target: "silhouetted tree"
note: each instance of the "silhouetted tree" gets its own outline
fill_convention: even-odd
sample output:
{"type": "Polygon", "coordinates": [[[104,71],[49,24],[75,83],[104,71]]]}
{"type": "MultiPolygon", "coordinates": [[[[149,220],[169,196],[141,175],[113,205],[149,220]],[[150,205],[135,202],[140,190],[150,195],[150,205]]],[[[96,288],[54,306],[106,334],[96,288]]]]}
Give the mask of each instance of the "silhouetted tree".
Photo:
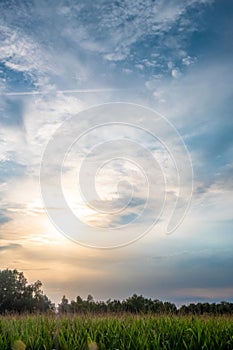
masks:
{"type": "Polygon", "coordinates": [[[27,280],[22,272],[17,271],[16,269],[12,270],[7,269],[5,270],[0,270],[0,313],[15,312],[21,313],[26,312],[32,313],[33,312],[43,312],[54,309],[54,306],[51,302],[46,295],[43,294],[42,288],[42,284],[39,280],[33,284],[28,284],[27,280]]]}
{"type": "Polygon", "coordinates": [[[163,302],[157,299],[154,300],[146,298],[141,295],[134,294],[125,300],[121,301],[114,299],[115,300],[108,299],[106,302],[102,301],[94,301],[94,298],[89,294],[86,300],[83,300],[79,295],[76,299],[76,301],[72,300],[69,304],[68,300],[64,295],[59,306],[59,313],[85,313],[89,312],[94,313],[119,313],[123,312],[134,313],[141,313],[145,314],[149,313],[158,314],[168,314],[191,315],[216,314],[233,314],[233,304],[228,302],[221,302],[220,304],[198,303],[192,303],[188,305],[183,305],[178,310],[175,304],[167,301],[163,302]]]}
{"type": "Polygon", "coordinates": [[[67,313],[71,311],[71,306],[70,308],[69,302],[65,295],[62,298],[62,300],[60,304],[58,305],[58,309],[59,313],[63,313],[61,314],[67,313]]]}

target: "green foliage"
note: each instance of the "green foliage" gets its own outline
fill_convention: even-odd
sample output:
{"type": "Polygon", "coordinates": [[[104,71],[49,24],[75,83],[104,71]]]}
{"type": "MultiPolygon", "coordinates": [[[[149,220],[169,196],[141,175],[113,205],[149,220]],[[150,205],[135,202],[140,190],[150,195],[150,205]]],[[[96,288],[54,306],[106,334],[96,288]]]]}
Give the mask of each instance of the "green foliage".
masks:
{"type": "Polygon", "coordinates": [[[42,289],[41,290],[42,284],[40,281],[37,281],[33,284],[28,284],[27,280],[24,276],[22,272],[18,272],[17,270],[7,270],[0,270],[0,313],[2,314],[16,312],[20,313],[27,312],[31,313],[36,311],[43,312],[52,309],[53,305],[46,295],[44,295],[42,289]]]}
{"type": "Polygon", "coordinates": [[[233,350],[233,319],[229,317],[216,317],[194,316],[190,317],[164,316],[159,317],[146,315],[94,316],[90,314],[85,316],[77,316],[73,317],[69,316],[5,316],[0,317],[0,349],[18,349],[15,345],[21,346],[20,350],[26,345],[26,350],[98,350],[112,350],[116,349],[127,350],[205,350],[233,350]]]}
{"type": "Polygon", "coordinates": [[[60,314],[65,314],[69,313],[74,314],[83,314],[91,312],[96,314],[111,313],[126,313],[124,312],[135,314],[160,314],[177,315],[175,314],[184,315],[201,315],[205,314],[214,315],[233,315],[233,303],[223,301],[219,304],[199,303],[196,304],[192,303],[188,306],[184,305],[178,310],[175,304],[167,301],[163,302],[157,299],[153,300],[140,295],[135,294],[122,301],[108,299],[106,302],[102,301],[94,301],[93,297],[90,294],[85,301],[79,296],[74,300],[69,303],[68,299],[64,295],[58,309],[60,314]]]}
{"type": "Polygon", "coordinates": [[[94,301],[94,298],[89,294],[86,300],[83,300],[79,295],[76,299],[76,301],[73,300],[69,303],[68,299],[64,295],[61,302],[58,307],[59,313],[63,314],[72,313],[74,314],[79,313],[86,313],[90,312],[97,313],[118,313],[127,312],[135,314],[144,313],[156,313],[163,314],[165,313],[170,314],[178,312],[175,304],[168,302],[163,302],[156,299],[154,300],[145,298],[141,295],[134,294],[130,297],[123,301],[115,300],[108,299],[106,302],[102,301],[94,301]]]}

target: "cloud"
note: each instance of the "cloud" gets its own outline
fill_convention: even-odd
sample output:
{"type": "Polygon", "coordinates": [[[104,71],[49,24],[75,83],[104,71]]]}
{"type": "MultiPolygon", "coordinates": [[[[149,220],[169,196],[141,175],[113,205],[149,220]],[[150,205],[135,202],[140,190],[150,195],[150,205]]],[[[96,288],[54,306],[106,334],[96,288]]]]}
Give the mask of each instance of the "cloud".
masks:
{"type": "Polygon", "coordinates": [[[19,244],[14,244],[16,243],[12,244],[14,243],[6,245],[1,245],[0,248],[0,252],[6,251],[9,250],[15,250],[20,248],[22,246],[19,244]]]}
{"type": "Polygon", "coordinates": [[[0,182],[5,182],[14,177],[19,177],[25,175],[25,174],[27,167],[23,164],[10,160],[3,160],[5,161],[0,161],[0,182]]]}
{"type": "Polygon", "coordinates": [[[8,215],[7,217],[7,211],[3,209],[0,209],[0,226],[5,224],[12,220],[8,215]]]}
{"type": "MultiPolygon", "coordinates": [[[[69,7],[65,1],[57,3],[52,0],[45,9],[42,4],[29,4],[27,1],[9,8],[2,3],[0,8],[6,21],[1,23],[1,30],[3,39],[0,54],[0,59],[6,68],[12,71],[21,72],[31,79],[34,86],[45,88],[63,84],[77,87],[90,80],[95,81],[96,72],[100,71],[99,82],[105,78],[100,74],[104,74],[105,66],[109,63],[109,73],[113,70],[112,62],[130,62],[137,66],[141,65],[149,70],[153,66],[164,67],[171,60],[185,59],[185,38],[192,29],[197,16],[211,1],[191,0],[185,2],[179,1],[175,3],[164,1],[155,1],[147,0],[143,2],[128,0],[124,2],[124,6],[117,2],[104,1],[100,2],[70,2],[69,7]],[[178,48],[174,57],[174,45],[178,48]],[[176,34],[176,43],[174,43],[174,30],[176,34]],[[59,40],[56,33],[60,33],[59,40]],[[52,22],[47,18],[53,18],[52,22]],[[149,41],[151,45],[146,45],[149,41]]],[[[187,56],[185,63],[192,61],[191,56],[187,56]]],[[[10,79],[7,79],[7,84],[10,84],[10,79]]],[[[128,69],[133,67],[122,67],[128,69]]]]}
{"type": "MultiPolygon", "coordinates": [[[[5,67],[15,71],[28,73],[33,80],[35,74],[43,74],[52,70],[49,64],[45,64],[49,53],[44,52],[42,53],[41,47],[27,34],[18,27],[16,30],[15,26],[10,26],[2,24],[1,27],[2,43],[0,51],[0,60],[4,63],[5,67]]],[[[6,12],[6,9],[3,9],[3,12],[6,12]]],[[[6,13],[9,13],[8,9],[6,13]]]]}
{"type": "MultiPolygon", "coordinates": [[[[206,32],[201,30],[213,25],[207,19],[212,1],[199,0],[157,1],[127,0],[123,3],[107,1],[52,1],[48,3],[25,1],[18,3],[12,2],[10,8],[5,1],[0,3],[1,20],[0,77],[1,98],[0,159],[0,180],[1,202],[0,219],[2,244],[0,248],[6,266],[17,267],[28,272],[30,279],[41,279],[55,299],[64,294],[74,297],[78,294],[94,293],[97,298],[125,297],[134,292],[154,297],[179,299],[229,296],[232,290],[231,267],[233,262],[227,247],[232,245],[232,80],[231,76],[232,66],[231,54],[221,53],[221,45],[215,51],[201,43],[211,42],[206,32]],[[100,252],[82,248],[71,243],[50,224],[42,205],[39,184],[39,170],[44,147],[62,123],[80,112],[91,105],[118,100],[135,102],[150,106],[163,114],[179,129],[191,154],[195,175],[194,198],[190,213],[183,224],[172,237],[162,235],[163,217],[155,229],[142,240],[136,244],[118,251],[100,252]],[[130,88],[120,90],[121,85],[130,88]],[[12,249],[14,255],[6,254],[12,249]]],[[[175,169],[168,161],[164,151],[149,137],[128,129],[115,129],[97,130],[83,138],[77,158],[68,157],[64,163],[64,191],[79,213],[84,216],[89,214],[76,192],[78,167],[91,150],[95,143],[115,138],[120,135],[126,140],[134,139],[151,151],[166,174],[166,195],[172,204],[177,195],[175,169]]],[[[131,193],[125,182],[118,188],[119,177],[134,186],[134,196],[126,210],[113,218],[109,213],[99,218],[91,214],[87,219],[94,224],[123,225],[131,222],[142,208],[145,200],[145,185],[128,166],[116,164],[110,170],[101,171],[97,182],[98,198],[89,198],[91,203],[111,211],[126,203],[131,193]],[[118,207],[113,209],[113,203],[118,197],[118,207]]],[[[105,153],[94,154],[90,161],[100,162],[120,154],[109,143],[105,153]]],[[[157,213],[160,194],[155,189],[151,194],[154,199],[152,211],[140,218],[150,223],[150,218],[157,213]]],[[[137,161],[151,174],[152,170],[151,162],[139,152],[134,152],[137,161]]],[[[64,148],[62,139],[52,157],[47,180],[51,180],[53,161],[64,148]]],[[[162,188],[160,179],[155,171],[151,184],[157,183],[158,189],[162,188]]],[[[109,113],[108,121],[116,121],[118,116],[109,113]]],[[[62,217],[61,209],[56,202],[53,208],[62,217]]],[[[94,115],[89,123],[83,118],[87,128],[96,120],[94,115]]],[[[163,133],[172,148],[172,141],[169,134],[163,133]]],[[[66,131],[68,136],[74,136],[76,130],[66,131]]],[[[188,185],[187,176],[184,176],[183,189],[188,185]]],[[[86,238],[86,230],[81,230],[80,237],[86,238]]],[[[183,160],[183,175],[187,164],[183,160]]],[[[177,153],[180,162],[184,159],[177,153]]]]}
{"type": "Polygon", "coordinates": [[[3,126],[7,126],[11,127],[22,128],[24,127],[23,114],[23,105],[21,100],[15,100],[5,99],[5,100],[1,105],[1,110],[0,108],[1,113],[0,122],[3,126]]]}
{"type": "Polygon", "coordinates": [[[208,57],[205,61],[197,63],[192,67],[186,73],[174,80],[169,80],[165,78],[148,80],[146,84],[146,88],[153,93],[154,102],[153,106],[174,123],[182,135],[190,153],[194,167],[195,179],[197,183],[202,182],[207,191],[209,186],[219,181],[219,177],[224,177],[224,172],[228,170],[228,165],[231,164],[231,156],[233,144],[231,135],[233,131],[232,114],[232,104],[231,100],[232,90],[232,79],[228,72],[232,70],[232,62],[228,60],[220,63],[217,59],[208,57]]]}
{"type": "Polygon", "coordinates": [[[172,69],[171,73],[172,77],[177,78],[180,76],[180,71],[177,69],[172,69]]]}

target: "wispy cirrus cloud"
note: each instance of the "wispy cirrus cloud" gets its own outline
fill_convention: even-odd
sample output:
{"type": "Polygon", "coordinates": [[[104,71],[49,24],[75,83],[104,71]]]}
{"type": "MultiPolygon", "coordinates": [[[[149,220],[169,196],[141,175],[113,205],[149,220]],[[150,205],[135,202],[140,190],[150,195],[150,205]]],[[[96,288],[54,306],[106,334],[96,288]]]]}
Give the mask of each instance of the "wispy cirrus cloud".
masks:
{"type": "Polygon", "coordinates": [[[125,62],[127,67],[128,63],[135,68],[140,65],[144,68],[158,67],[158,70],[166,71],[170,61],[176,65],[176,61],[192,62],[192,58],[186,53],[186,40],[189,33],[196,30],[193,19],[213,1],[190,0],[186,2],[180,1],[175,3],[162,1],[135,1],[127,0],[123,5],[117,2],[100,1],[96,3],[88,2],[84,3],[51,2],[46,8],[40,3],[31,5],[26,1],[16,6],[12,5],[9,9],[2,3],[1,10],[5,16],[1,26],[2,32],[2,44],[0,52],[0,57],[5,66],[11,70],[21,72],[30,77],[36,86],[65,83],[81,85],[94,77],[97,66],[101,74],[99,76],[100,81],[104,81],[103,68],[109,60],[109,72],[114,71],[114,66],[111,62],[125,62]],[[33,17],[37,17],[34,26],[30,26],[33,17]],[[52,22],[47,20],[50,16],[57,19],[52,22]],[[57,33],[60,33],[59,40],[57,40],[57,33]],[[149,46],[144,45],[147,41],[149,46]],[[91,68],[92,64],[95,71],[91,68]]]}
{"type": "MultiPolygon", "coordinates": [[[[0,77],[1,94],[0,99],[0,186],[1,206],[0,217],[2,266],[17,267],[28,272],[30,279],[41,278],[56,300],[65,293],[72,298],[78,290],[83,295],[93,292],[96,297],[125,297],[134,292],[176,299],[229,296],[232,289],[232,282],[229,278],[232,261],[228,248],[232,245],[232,77],[232,55],[230,39],[232,31],[230,20],[226,31],[225,18],[231,15],[229,0],[224,0],[223,4],[206,0],[171,1],[159,0],[112,2],[107,0],[99,1],[52,1],[48,3],[25,1],[19,3],[9,0],[0,3],[1,20],[0,77]],[[128,101],[152,107],[167,117],[179,130],[190,152],[194,166],[195,182],[191,212],[173,238],[161,235],[163,220],[159,222],[161,231],[155,231],[133,246],[114,252],[96,252],[73,245],[48,222],[40,197],[39,176],[40,165],[44,149],[47,143],[64,121],[76,116],[78,121],[78,113],[92,105],[119,100],[128,101]],[[213,24],[217,15],[221,25],[222,35],[213,24]]],[[[127,183],[121,183],[119,190],[116,185],[120,177],[134,185],[134,197],[126,211],[113,217],[110,212],[102,217],[89,212],[76,192],[78,167],[94,145],[104,138],[114,139],[118,134],[113,128],[104,132],[98,130],[82,141],[82,151],[76,159],[66,159],[63,170],[65,190],[75,210],[93,224],[113,226],[127,224],[142,209],[145,197],[144,184],[127,164],[121,164],[101,172],[96,178],[99,198],[92,198],[91,204],[97,207],[105,204],[106,210],[111,211],[114,200],[118,199],[118,206],[126,204],[130,193],[127,183]]],[[[165,155],[149,137],[139,136],[134,130],[128,136],[149,149],[166,171],[168,181],[166,194],[172,202],[177,195],[174,177],[175,169],[170,166],[165,155]]],[[[105,156],[115,156],[118,152],[108,145],[105,156]]],[[[104,160],[104,153],[90,158],[90,162],[104,160]]],[[[48,181],[52,178],[54,168],[48,167],[48,181]]],[[[152,164],[144,158],[145,167],[149,172],[152,164]]],[[[153,191],[154,198],[159,202],[160,192],[153,191]]],[[[56,152],[61,151],[64,145],[61,139],[56,152]]],[[[119,134],[126,136],[126,129],[121,128],[119,134]]],[[[135,152],[138,162],[144,155],[135,152]]],[[[151,216],[142,215],[141,219],[147,221],[151,216]]],[[[62,215],[58,205],[52,208],[62,215]]],[[[161,182],[154,176],[155,180],[161,188],[161,182]]],[[[90,127],[94,119],[85,126],[90,127]]],[[[167,133],[168,142],[173,143],[167,133]]],[[[114,119],[110,113],[109,122],[114,119]]],[[[86,238],[84,229],[81,234],[86,238]]]]}

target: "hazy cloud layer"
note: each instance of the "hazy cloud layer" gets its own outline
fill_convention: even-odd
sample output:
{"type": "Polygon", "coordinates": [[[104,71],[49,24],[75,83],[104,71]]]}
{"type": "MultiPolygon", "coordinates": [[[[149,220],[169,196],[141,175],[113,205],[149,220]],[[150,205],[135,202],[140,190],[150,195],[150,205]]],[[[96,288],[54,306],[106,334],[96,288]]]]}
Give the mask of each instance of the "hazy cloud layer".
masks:
{"type": "MultiPolygon", "coordinates": [[[[93,293],[97,298],[124,297],[133,292],[174,300],[232,299],[233,282],[231,277],[232,255],[232,178],[233,126],[232,122],[233,92],[232,65],[233,49],[231,44],[233,7],[231,1],[192,0],[175,2],[158,0],[114,2],[108,1],[52,1],[48,3],[25,0],[19,3],[9,0],[0,4],[0,196],[0,266],[25,270],[30,279],[41,279],[45,284],[47,293],[57,301],[65,293],[71,297],[93,293]],[[92,106],[113,101],[127,101],[153,108],[165,116],[181,134],[192,159],[194,174],[194,187],[191,208],[182,226],[170,237],[163,235],[167,212],[160,219],[157,227],[140,241],[124,249],[109,252],[97,251],[76,245],[60,234],[47,218],[41,199],[39,176],[41,161],[47,143],[61,126],[72,117],[79,118],[78,113],[92,106]],[[216,15],[221,29],[216,29],[216,15]]],[[[142,164],[146,171],[155,175],[151,185],[157,184],[158,191],[152,192],[154,207],[146,213],[142,210],[146,199],[144,177],[130,162],[115,162],[100,170],[96,177],[96,190],[89,204],[106,210],[104,214],[94,214],[81,195],[77,175],[83,160],[88,158],[91,167],[119,154],[119,148],[110,143],[103,152],[90,154],[93,145],[118,139],[119,135],[125,140],[134,140],[152,153],[166,176],[166,195],[169,203],[173,204],[177,194],[175,167],[161,144],[148,135],[135,129],[111,127],[94,130],[83,136],[78,147],[70,151],[63,163],[62,182],[67,199],[73,210],[86,223],[102,227],[129,224],[141,212],[138,227],[150,222],[161,205],[163,178],[158,176],[160,168],[153,169],[150,159],[145,157],[145,152],[135,152],[136,165],[142,164]],[[113,216],[110,211],[125,205],[131,194],[131,184],[134,190],[133,196],[126,210],[113,216]]],[[[61,169],[53,168],[54,163],[65,144],[61,138],[48,171],[47,181],[51,184],[54,174],[61,169]]],[[[189,185],[187,173],[184,165],[182,189],[187,190],[189,185]]],[[[83,117],[79,123],[90,129],[94,121],[83,117]]],[[[117,121],[117,116],[109,113],[108,122],[117,121]]],[[[170,133],[165,133],[169,145],[174,144],[170,133]]],[[[77,232],[84,240],[88,231],[77,232]]],[[[68,136],[75,137],[75,130],[68,130],[68,136]]],[[[62,210],[57,202],[51,210],[62,210]]],[[[83,182],[87,189],[89,179],[86,175],[83,182]]],[[[176,154],[181,164],[183,154],[176,154]]]]}

